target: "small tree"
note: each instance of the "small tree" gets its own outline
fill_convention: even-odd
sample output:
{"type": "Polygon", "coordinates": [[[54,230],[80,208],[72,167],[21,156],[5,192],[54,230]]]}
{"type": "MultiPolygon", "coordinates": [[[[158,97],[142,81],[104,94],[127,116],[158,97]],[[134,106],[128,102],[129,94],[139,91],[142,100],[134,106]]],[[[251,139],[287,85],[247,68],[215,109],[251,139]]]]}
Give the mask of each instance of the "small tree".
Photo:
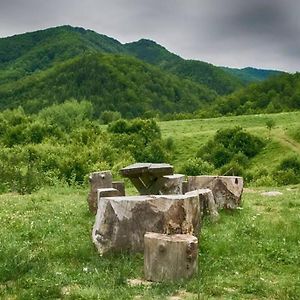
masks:
{"type": "Polygon", "coordinates": [[[271,136],[271,131],[275,126],[276,123],[275,122],[273,119],[268,119],[266,122],[266,126],[269,131],[269,140],[271,136]]]}
{"type": "Polygon", "coordinates": [[[121,117],[121,113],[117,111],[113,111],[105,110],[107,111],[103,111],[100,116],[100,120],[101,120],[103,124],[108,124],[115,121],[119,120],[121,117]]]}

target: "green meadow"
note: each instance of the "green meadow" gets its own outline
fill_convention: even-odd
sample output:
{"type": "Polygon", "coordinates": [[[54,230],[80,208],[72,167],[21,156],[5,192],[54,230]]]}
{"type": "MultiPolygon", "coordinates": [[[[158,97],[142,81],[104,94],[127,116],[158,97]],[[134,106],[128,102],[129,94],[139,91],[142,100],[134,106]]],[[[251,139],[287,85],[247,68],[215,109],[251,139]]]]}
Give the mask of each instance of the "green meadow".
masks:
{"type": "MultiPolygon", "coordinates": [[[[86,200],[89,187],[63,185],[59,183],[52,187],[45,187],[29,195],[20,195],[16,193],[8,193],[0,195],[0,299],[7,299],[249,299],[299,299],[300,291],[300,258],[299,254],[300,242],[300,184],[278,187],[248,186],[243,195],[243,208],[233,212],[222,212],[220,220],[215,224],[205,220],[199,240],[200,244],[199,257],[199,271],[191,280],[174,283],[160,283],[131,285],[128,280],[143,278],[143,256],[139,254],[120,253],[100,257],[91,241],[91,233],[94,217],[89,213],[86,200]],[[261,192],[277,190],[283,194],[275,197],[263,196],[261,192]]],[[[159,123],[164,138],[172,137],[175,151],[172,162],[177,170],[211,138],[217,130],[228,127],[241,126],[248,131],[261,137],[267,142],[263,151],[252,160],[249,168],[266,168],[272,171],[283,158],[291,154],[299,155],[300,149],[297,131],[300,127],[300,112],[266,115],[257,115],[219,118],[215,119],[171,121],[159,123]],[[270,119],[274,120],[275,125],[270,131],[265,123],[270,119]]],[[[128,192],[135,193],[131,187],[128,192]]]]}
{"type": "Polygon", "coordinates": [[[300,155],[300,142],[295,140],[293,136],[297,130],[300,131],[300,112],[291,112],[287,113],[249,115],[205,119],[181,120],[163,122],[159,123],[164,138],[171,137],[174,139],[175,149],[175,154],[172,162],[178,170],[189,158],[194,157],[199,149],[210,139],[211,139],[217,130],[239,126],[245,129],[251,133],[263,138],[266,142],[266,145],[262,152],[255,157],[252,161],[250,168],[263,167],[272,170],[283,158],[293,154],[300,155]],[[271,131],[267,128],[266,123],[270,119],[274,121],[274,126],[271,131]]]}
{"type": "Polygon", "coordinates": [[[299,235],[300,221],[299,211],[300,207],[300,185],[280,188],[282,195],[275,197],[262,196],[261,192],[269,189],[246,190],[243,197],[243,209],[230,213],[222,212],[220,221],[213,224],[205,221],[200,238],[199,271],[191,280],[177,283],[154,283],[150,285],[130,286],[128,279],[140,279],[143,275],[143,255],[124,253],[100,257],[91,241],[91,229],[95,218],[88,212],[86,200],[87,189],[60,187],[49,189],[43,189],[31,195],[4,194],[0,196],[0,218],[2,226],[0,232],[0,299],[7,299],[173,299],[168,297],[181,295],[179,299],[299,299],[300,287],[300,260],[299,253],[300,239],[299,235]]]}

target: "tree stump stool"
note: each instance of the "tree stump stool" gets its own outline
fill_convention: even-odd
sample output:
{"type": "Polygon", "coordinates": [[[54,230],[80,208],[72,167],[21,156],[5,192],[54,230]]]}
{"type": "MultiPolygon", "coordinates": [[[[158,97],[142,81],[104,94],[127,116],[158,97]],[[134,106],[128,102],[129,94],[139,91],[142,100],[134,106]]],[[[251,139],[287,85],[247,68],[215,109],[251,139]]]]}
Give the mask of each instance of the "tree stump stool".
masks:
{"type": "Polygon", "coordinates": [[[100,172],[95,172],[91,173],[89,177],[90,187],[90,191],[88,195],[88,199],[87,199],[90,212],[94,214],[96,214],[97,210],[97,203],[98,199],[97,194],[97,190],[101,188],[112,188],[112,175],[110,171],[102,171],[100,172]]]}
{"type": "Polygon", "coordinates": [[[143,252],[144,248],[144,236],[146,232],[154,232],[168,234],[192,234],[197,236],[199,232],[200,212],[200,206],[198,194],[194,195],[156,195],[136,196],[114,197],[100,197],[98,204],[98,209],[92,233],[92,238],[94,243],[100,254],[104,254],[110,252],[128,251],[137,252],[143,252]]]}
{"type": "MultiPolygon", "coordinates": [[[[205,216],[209,217],[212,222],[216,221],[219,219],[219,215],[216,203],[215,202],[213,194],[211,190],[209,189],[200,189],[185,193],[185,195],[198,195],[199,199],[201,216],[201,221],[205,216]]],[[[203,222],[200,222],[200,228],[202,223],[203,222]]]]}
{"type": "Polygon", "coordinates": [[[216,204],[218,209],[235,209],[241,206],[242,202],[243,184],[243,178],[235,176],[188,176],[188,191],[191,191],[199,189],[204,189],[208,188],[212,191],[214,198],[216,204]]]}
{"type": "Polygon", "coordinates": [[[112,187],[120,192],[120,196],[125,196],[125,183],[122,181],[113,181],[112,183],[112,187]]]}
{"type": "Polygon", "coordinates": [[[198,271],[198,241],[196,237],[188,234],[181,234],[169,235],[149,232],[144,235],[144,275],[146,280],[158,282],[165,281],[176,281],[189,278],[198,271]]]}

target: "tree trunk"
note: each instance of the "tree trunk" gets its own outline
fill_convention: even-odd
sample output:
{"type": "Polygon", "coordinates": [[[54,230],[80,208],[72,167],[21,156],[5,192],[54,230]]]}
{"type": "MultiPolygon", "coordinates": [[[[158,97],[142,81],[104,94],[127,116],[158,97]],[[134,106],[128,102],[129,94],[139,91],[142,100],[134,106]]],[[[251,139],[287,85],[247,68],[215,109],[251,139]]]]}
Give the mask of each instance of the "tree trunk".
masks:
{"type": "Polygon", "coordinates": [[[191,235],[183,234],[168,235],[150,232],[145,234],[144,239],[144,273],[145,279],[157,282],[166,281],[175,281],[189,278],[197,272],[198,262],[197,264],[198,252],[198,242],[197,238],[191,235]]]}
{"type": "MultiPolygon", "coordinates": [[[[218,220],[219,219],[219,215],[212,191],[209,189],[198,189],[198,190],[187,192],[186,195],[194,195],[194,194],[198,195],[199,199],[200,206],[201,218],[202,219],[206,216],[208,216],[213,222],[218,220]]],[[[201,224],[200,222],[200,226],[201,228],[201,224]]]]}
{"type": "Polygon", "coordinates": [[[142,252],[144,248],[144,234],[147,232],[153,232],[171,234],[191,234],[198,235],[200,218],[200,207],[198,195],[168,195],[164,196],[154,195],[146,196],[105,197],[100,199],[94,227],[93,226],[92,238],[99,252],[103,254],[107,252],[128,250],[135,252],[142,252]]]}
{"type": "Polygon", "coordinates": [[[90,212],[91,212],[96,215],[97,209],[97,203],[98,199],[97,194],[97,190],[101,188],[112,188],[112,175],[110,171],[103,171],[101,172],[97,172],[91,173],[89,178],[90,186],[90,191],[88,195],[88,199],[87,199],[90,212]]]}
{"type": "Polygon", "coordinates": [[[214,196],[215,202],[219,210],[220,209],[235,209],[242,204],[241,200],[243,189],[243,178],[234,176],[188,176],[188,191],[191,191],[199,189],[205,189],[207,188],[211,190],[214,196]]]}

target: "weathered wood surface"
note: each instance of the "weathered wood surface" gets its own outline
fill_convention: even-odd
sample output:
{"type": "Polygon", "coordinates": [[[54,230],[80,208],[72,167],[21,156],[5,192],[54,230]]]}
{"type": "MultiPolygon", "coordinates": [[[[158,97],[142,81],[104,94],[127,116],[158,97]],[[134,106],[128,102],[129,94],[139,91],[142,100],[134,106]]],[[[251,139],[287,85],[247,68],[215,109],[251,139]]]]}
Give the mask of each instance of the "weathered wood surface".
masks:
{"type": "Polygon", "coordinates": [[[184,194],[188,192],[188,181],[186,180],[184,180],[182,184],[182,193],[184,194]]]}
{"type": "Polygon", "coordinates": [[[125,183],[122,181],[113,181],[112,183],[112,187],[116,189],[120,192],[120,196],[125,196],[125,183]]]}
{"type": "Polygon", "coordinates": [[[169,195],[163,196],[154,195],[150,196],[136,196],[114,197],[103,197],[99,202],[96,218],[92,233],[92,238],[98,250],[102,254],[112,251],[116,251],[129,250],[135,252],[144,250],[144,234],[149,231],[153,232],[171,234],[192,234],[197,235],[199,231],[200,213],[200,207],[198,195],[169,195]]]}
{"type": "MultiPolygon", "coordinates": [[[[200,206],[201,218],[202,219],[206,216],[207,216],[214,222],[218,220],[219,219],[219,215],[216,203],[215,202],[213,194],[211,190],[209,189],[199,189],[189,192],[187,192],[186,195],[198,195],[199,199],[200,206]]],[[[200,221],[200,228],[202,223],[200,221]]]]}
{"type": "Polygon", "coordinates": [[[167,281],[175,281],[189,278],[197,272],[198,264],[198,241],[195,236],[184,234],[169,235],[150,232],[145,234],[144,239],[144,275],[146,280],[158,282],[167,281]]]}
{"type": "Polygon", "coordinates": [[[142,195],[160,194],[161,183],[160,185],[158,181],[162,180],[162,177],[166,175],[173,175],[173,166],[166,164],[139,163],[135,163],[120,170],[120,172],[123,176],[128,177],[139,192],[142,195]]]}
{"type": "Polygon", "coordinates": [[[242,202],[243,182],[243,178],[234,176],[188,176],[188,191],[191,191],[199,189],[203,189],[207,188],[211,190],[213,194],[218,209],[235,209],[240,206],[241,206],[242,202]]]}
{"type": "Polygon", "coordinates": [[[185,178],[185,176],[181,174],[175,174],[173,175],[166,175],[158,178],[151,190],[154,194],[164,195],[179,194],[183,194],[182,191],[182,184],[185,178]]]}
{"type": "Polygon", "coordinates": [[[164,175],[169,175],[173,174],[173,166],[168,164],[162,163],[135,163],[133,164],[121,169],[120,171],[122,175],[127,177],[134,176],[139,176],[144,173],[155,175],[163,176],[164,175]]]}
{"type": "Polygon", "coordinates": [[[103,196],[104,197],[122,196],[119,191],[120,190],[118,190],[114,188],[102,188],[97,190],[97,205],[103,196]]]}
{"type": "Polygon", "coordinates": [[[102,172],[97,172],[91,173],[89,177],[90,187],[90,192],[89,192],[87,201],[88,201],[89,210],[94,214],[96,214],[97,210],[97,203],[98,199],[97,194],[97,190],[101,188],[112,188],[112,175],[110,171],[100,171],[102,172]]]}

